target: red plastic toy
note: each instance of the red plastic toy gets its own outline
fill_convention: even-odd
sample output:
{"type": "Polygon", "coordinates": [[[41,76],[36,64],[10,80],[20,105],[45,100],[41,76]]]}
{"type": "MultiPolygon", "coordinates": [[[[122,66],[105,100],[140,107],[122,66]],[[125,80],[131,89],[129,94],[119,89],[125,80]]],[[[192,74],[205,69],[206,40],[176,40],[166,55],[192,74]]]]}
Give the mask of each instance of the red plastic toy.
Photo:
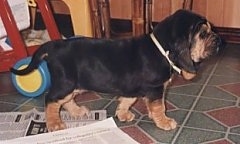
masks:
{"type": "MultiPolygon", "coordinates": [[[[0,0],[0,16],[2,20],[12,47],[13,47],[13,50],[9,51],[4,51],[0,46],[0,72],[8,71],[10,66],[11,67],[19,60],[28,56],[32,55],[34,51],[39,47],[37,46],[26,47],[22,39],[13,16],[9,5],[7,0],[0,0]]],[[[51,39],[53,40],[56,39],[61,39],[61,36],[57,28],[57,26],[53,17],[53,14],[50,8],[49,4],[47,0],[35,0],[35,1],[42,16],[46,27],[51,39]]]]}

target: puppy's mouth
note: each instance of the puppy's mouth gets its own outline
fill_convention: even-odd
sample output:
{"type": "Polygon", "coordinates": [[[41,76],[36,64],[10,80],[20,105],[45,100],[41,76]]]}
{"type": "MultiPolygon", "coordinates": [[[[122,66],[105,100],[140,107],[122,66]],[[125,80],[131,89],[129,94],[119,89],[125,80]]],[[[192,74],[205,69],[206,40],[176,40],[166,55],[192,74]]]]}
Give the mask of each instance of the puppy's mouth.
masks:
{"type": "Polygon", "coordinates": [[[197,72],[200,67],[201,62],[196,62],[192,61],[194,69],[195,70],[189,71],[188,69],[188,71],[182,68],[181,69],[181,73],[182,77],[186,80],[191,80],[196,77],[197,73],[197,72]]]}
{"type": "Polygon", "coordinates": [[[184,79],[187,80],[191,80],[195,77],[196,77],[197,74],[196,73],[192,73],[188,72],[183,69],[182,70],[181,74],[184,79]]]}
{"type": "Polygon", "coordinates": [[[221,39],[218,35],[215,34],[211,35],[207,42],[205,50],[203,53],[203,55],[202,59],[206,59],[210,57],[211,56],[217,55],[217,52],[218,54],[220,48],[222,44],[222,43],[221,39]]]}

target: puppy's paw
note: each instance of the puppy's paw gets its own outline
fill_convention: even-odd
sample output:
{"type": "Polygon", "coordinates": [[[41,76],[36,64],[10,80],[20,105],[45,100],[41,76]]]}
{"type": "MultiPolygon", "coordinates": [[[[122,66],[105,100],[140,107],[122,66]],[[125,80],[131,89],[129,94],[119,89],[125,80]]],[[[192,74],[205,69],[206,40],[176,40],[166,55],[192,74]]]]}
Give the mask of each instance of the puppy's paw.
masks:
{"type": "Polygon", "coordinates": [[[51,132],[59,130],[65,129],[66,127],[65,123],[61,121],[49,121],[48,120],[47,125],[48,132],[51,132]]]}
{"type": "Polygon", "coordinates": [[[87,115],[88,116],[90,112],[90,111],[87,107],[83,106],[79,106],[81,107],[78,106],[76,107],[75,107],[70,111],[69,112],[71,116],[76,117],[84,117],[82,116],[87,115]]]}
{"type": "Polygon", "coordinates": [[[159,120],[155,120],[156,126],[164,130],[172,130],[176,128],[177,126],[177,122],[173,119],[166,117],[166,118],[159,120]]]}
{"type": "Polygon", "coordinates": [[[133,120],[135,117],[135,116],[131,111],[121,110],[117,110],[115,115],[118,117],[119,121],[125,121],[129,122],[133,120]]]}

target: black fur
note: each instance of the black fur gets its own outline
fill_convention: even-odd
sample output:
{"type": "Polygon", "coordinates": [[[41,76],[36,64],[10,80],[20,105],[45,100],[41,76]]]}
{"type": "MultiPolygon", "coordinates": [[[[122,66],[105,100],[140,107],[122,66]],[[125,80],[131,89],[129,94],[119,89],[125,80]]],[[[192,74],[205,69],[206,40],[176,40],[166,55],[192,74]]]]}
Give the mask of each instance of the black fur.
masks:
{"type": "MultiPolygon", "coordinates": [[[[13,73],[21,75],[28,73],[38,66],[42,58],[47,61],[48,68],[51,75],[51,87],[47,96],[46,97],[46,103],[53,102],[63,98],[75,89],[84,89],[104,93],[108,93],[120,96],[132,97],[145,96],[152,100],[161,99],[163,92],[163,85],[171,76],[173,71],[165,57],[162,55],[152,41],[149,34],[134,38],[117,40],[107,39],[98,39],[83,37],[64,40],[59,40],[48,42],[40,47],[33,56],[33,59],[30,64],[26,69],[18,71],[19,70],[10,69],[13,73]],[[47,56],[42,55],[47,54],[47,56]]],[[[165,50],[169,50],[170,54],[170,59],[179,67],[187,72],[196,73],[196,68],[190,56],[190,49],[192,42],[192,38],[199,23],[205,23],[207,20],[200,16],[184,10],[180,10],[171,16],[162,21],[154,28],[153,33],[161,44],[165,50]]]]}

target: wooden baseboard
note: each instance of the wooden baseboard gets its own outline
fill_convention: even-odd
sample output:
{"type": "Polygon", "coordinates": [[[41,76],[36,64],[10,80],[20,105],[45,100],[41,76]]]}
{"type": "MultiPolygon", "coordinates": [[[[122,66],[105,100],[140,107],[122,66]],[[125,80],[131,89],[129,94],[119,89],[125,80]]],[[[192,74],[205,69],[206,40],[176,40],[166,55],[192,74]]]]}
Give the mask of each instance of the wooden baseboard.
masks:
{"type": "Polygon", "coordinates": [[[217,32],[219,33],[222,39],[229,43],[236,43],[240,44],[240,28],[234,28],[220,27],[216,27],[217,32]]]}

